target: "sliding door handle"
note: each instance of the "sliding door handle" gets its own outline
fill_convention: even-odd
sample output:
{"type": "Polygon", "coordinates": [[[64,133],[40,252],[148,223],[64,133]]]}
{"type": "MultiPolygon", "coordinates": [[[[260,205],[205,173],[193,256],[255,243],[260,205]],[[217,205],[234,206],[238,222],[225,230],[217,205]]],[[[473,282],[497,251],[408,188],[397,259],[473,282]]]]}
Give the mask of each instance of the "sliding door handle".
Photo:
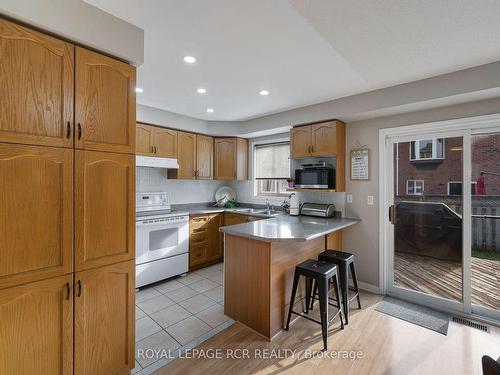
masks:
{"type": "Polygon", "coordinates": [[[395,209],[395,205],[391,205],[390,207],[389,205],[389,222],[394,225],[396,224],[395,209]]]}

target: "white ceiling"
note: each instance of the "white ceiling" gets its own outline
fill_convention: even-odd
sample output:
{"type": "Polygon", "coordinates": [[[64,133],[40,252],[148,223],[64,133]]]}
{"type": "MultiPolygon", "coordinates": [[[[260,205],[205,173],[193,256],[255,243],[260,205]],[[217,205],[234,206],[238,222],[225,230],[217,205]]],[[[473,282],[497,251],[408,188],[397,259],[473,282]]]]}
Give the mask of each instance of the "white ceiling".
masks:
{"type": "Polygon", "coordinates": [[[138,97],[138,103],[206,120],[223,121],[246,120],[264,115],[416,80],[500,60],[500,1],[486,0],[383,0],[209,0],[85,0],[90,3],[145,30],[145,63],[138,68],[138,86],[145,90],[138,97]],[[197,62],[192,65],[185,64],[182,58],[186,55],[196,56],[197,62]],[[198,87],[206,87],[207,93],[203,96],[196,93],[198,87]],[[270,90],[270,95],[263,97],[257,93],[262,89],[270,90]],[[214,108],[214,114],[205,112],[208,107],[214,108]]]}

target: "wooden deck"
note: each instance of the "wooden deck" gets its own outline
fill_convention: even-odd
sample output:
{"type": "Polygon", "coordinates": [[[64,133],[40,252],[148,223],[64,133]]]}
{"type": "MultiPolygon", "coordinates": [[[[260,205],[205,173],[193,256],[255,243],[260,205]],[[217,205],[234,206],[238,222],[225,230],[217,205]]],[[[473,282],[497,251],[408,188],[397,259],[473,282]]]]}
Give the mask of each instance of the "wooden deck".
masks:
{"type": "MultiPolygon", "coordinates": [[[[462,268],[461,263],[440,260],[429,257],[403,253],[397,253],[395,256],[395,270],[394,274],[396,286],[418,291],[458,301],[462,301],[462,268]]],[[[472,303],[482,306],[500,310],[500,261],[488,260],[476,258],[472,258],[472,303]]]]}

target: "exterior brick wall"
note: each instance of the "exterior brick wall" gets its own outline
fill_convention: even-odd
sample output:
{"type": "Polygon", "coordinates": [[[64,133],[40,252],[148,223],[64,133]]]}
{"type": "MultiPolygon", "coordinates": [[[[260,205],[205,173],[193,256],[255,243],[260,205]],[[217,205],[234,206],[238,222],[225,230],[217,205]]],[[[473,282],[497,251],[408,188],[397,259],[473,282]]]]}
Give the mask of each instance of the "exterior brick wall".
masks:
{"type": "MultiPolygon", "coordinates": [[[[399,159],[395,161],[395,166],[397,175],[395,191],[398,196],[406,195],[407,180],[424,180],[424,195],[448,195],[448,181],[462,181],[462,137],[446,138],[444,142],[445,149],[444,160],[434,161],[410,161],[410,142],[396,144],[395,157],[399,159]]],[[[500,173],[500,134],[473,136],[472,141],[472,182],[477,181],[481,171],[500,173]]],[[[486,175],[484,177],[487,195],[500,195],[500,176],[486,175]]]]}

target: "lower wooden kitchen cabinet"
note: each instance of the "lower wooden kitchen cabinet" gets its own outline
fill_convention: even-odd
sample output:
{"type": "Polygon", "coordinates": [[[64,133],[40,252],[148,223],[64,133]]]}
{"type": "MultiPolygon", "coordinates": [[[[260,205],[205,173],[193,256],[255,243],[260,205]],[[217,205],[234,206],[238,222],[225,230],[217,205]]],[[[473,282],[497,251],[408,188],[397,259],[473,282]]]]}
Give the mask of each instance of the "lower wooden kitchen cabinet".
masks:
{"type": "Polygon", "coordinates": [[[135,365],[135,260],[120,263],[75,273],[74,297],[75,301],[75,320],[74,337],[75,359],[75,375],[112,374],[128,373],[135,365]]]}
{"type": "MultiPolygon", "coordinates": [[[[59,374],[68,375],[73,373],[73,301],[72,274],[67,275],[0,290],[0,374],[59,374]]],[[[98,327],[100,322],[91,322],[98,327]]]]}
{"type": "Polygon", "coordinates": [[[22,285],[0,290],[0,374],[72,374],[74,364],[74,374],[82,375],[107,374],[126,374],[134,367],[135,336],[135,263],[134,260],[75,273],[75,282],[72,274],[22,285]]]}
{"type": "Polygon", "coordinates": [[[264,218],[253,216],[231,213],[226,212],[224,215],[224,226],[227,226],[239,224],[264,219],[264,218]]]}
{"type": "Polygon", "coordinates": [[[223,255],[222,250],[222,237],[218,229],[222,226],[222,220],[223,214],[208,214],[206,215],[198,215],[190,217],[190,230],[189,253],[189,267],[190,271],[201,268],[220,261],[223,255]]]}

